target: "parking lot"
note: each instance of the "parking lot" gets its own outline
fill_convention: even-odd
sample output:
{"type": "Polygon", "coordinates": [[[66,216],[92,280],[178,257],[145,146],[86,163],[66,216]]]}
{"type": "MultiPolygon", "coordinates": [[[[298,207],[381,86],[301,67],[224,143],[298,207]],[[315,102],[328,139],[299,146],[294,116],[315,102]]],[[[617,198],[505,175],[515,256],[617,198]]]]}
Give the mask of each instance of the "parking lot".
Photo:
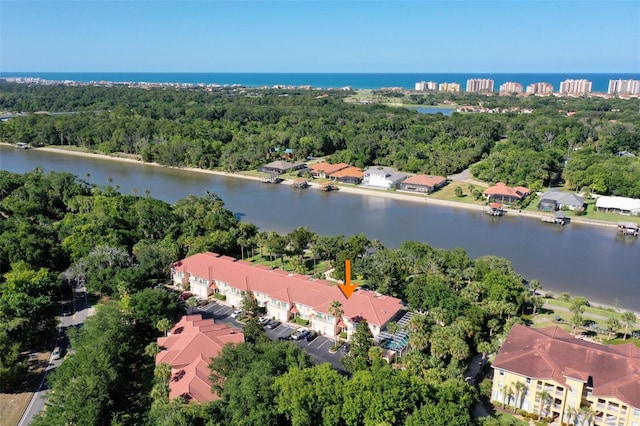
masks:
{"type": "MultiPolygon", "coordinates": [[[[329,350],[334,344],[333,340],[323,336],[319,336],[309,343],[307,340],[291,340],[292,343],[297,345],[306,351],[312,358],[315,363],[319,364],[327,362],[331,364],[334,369],[344,373],[345,371],[339,361],[345,354],[342,350],[335,353],[330,353],[329,350]]],[[[234,308],[216,302],[212,302],[199,309],[203,314],[211,316],[217,321],[229,323],[239,328],[243,327],[242,323],[237,321],[230,316],[234,308]]],[[[295,330],[301,327],[283,323],[273,329],[265,329],[267,336],[272,340],[276,340],[287,337],[295,330]]]]}

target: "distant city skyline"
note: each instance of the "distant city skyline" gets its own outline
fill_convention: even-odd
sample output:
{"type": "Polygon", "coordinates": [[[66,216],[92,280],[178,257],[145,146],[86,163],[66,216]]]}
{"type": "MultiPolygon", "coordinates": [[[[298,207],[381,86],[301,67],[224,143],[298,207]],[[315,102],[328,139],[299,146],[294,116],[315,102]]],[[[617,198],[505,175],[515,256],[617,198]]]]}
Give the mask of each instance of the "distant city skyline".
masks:
{"type": "Polygon", "coordinates": [[[24,1],[2,0],[0,19],[0,71],[5,72],[101,71],[106,72],[235,72],[314,73],[346,72],[397,73],[403,72],[462,73],[559,73],[570,72],[593,73],[631,73],[640,71],[640,50],[632,47],[640,38],[640,2],[630,1],[448,1],[199,1],[117,1],[24,1]]]}

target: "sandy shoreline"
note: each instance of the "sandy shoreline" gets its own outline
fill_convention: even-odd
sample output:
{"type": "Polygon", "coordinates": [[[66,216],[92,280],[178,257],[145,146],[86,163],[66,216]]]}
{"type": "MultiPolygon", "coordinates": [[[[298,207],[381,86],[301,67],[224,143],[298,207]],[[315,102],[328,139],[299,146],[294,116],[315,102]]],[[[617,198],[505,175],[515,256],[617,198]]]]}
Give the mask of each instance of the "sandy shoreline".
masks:
{"type": "MultiPolygon", "coordinates": [[[[435,199],[427,196],[397,191],[387,191],[340,185],[339,192],[385,198],[453,208],[482,211],[486,208],[483,206],[459,202],[435,199]]],[[[157,167],[221,176],[258,181],[262,182],[263,178],[239,173],[233,173],[188,167],[176,167],[146,162],[139,159],[121,156],[75,151],[50,147],[34,148],[41,151],[78,156],[146,165],[157,167]]],[[[571,217],[571,222],[588,225],[607,227],[616,227],[615,223],[584,218],[571,217]]],[[[516,215],[540,220],[541,218],[550,215],[541,213],[508,209],[506,215],[511,216],[516,215]]],[[[285,179],[280,184],[293,185],[293,180],[285,179]]],[[[310,187],[317,189],[318,183],[310,182],[310,187]]]]}

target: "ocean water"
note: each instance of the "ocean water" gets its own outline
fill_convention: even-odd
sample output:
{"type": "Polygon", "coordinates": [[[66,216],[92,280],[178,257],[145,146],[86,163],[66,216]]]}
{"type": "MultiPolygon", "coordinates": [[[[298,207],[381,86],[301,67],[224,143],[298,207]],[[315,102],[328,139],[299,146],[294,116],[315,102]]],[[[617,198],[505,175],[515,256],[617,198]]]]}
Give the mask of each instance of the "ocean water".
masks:
{"type": "Polygon", "coordinates": [[[535,82],[547,82],[553,85],[555,90],[559,89],[560,82],[569,79],[585,79],[593,81],[593,92],[607,92],[609,79],[640,79],[640,73],[545,73],[370,73],[173,73],[79,72],[0,72],[0,78],[15,77],[39,77],[47,80],[87,82],[96,81],[123,82],[176,83],[233,85],[237,84],[249,87],[258,87],[279,85],[296,86],[310,86],[318,88],[339,88],[349,86],[355,89],[376,89],[386,87],[400,87],[413,90],[416,82],[422,81],[451,82],[460,83],[463,90],[466,86],[466,80],[474,78],[487,78],[495,80],[495,91],[502,84],[509,81],[518,82],[526,86],[535,82]]]}

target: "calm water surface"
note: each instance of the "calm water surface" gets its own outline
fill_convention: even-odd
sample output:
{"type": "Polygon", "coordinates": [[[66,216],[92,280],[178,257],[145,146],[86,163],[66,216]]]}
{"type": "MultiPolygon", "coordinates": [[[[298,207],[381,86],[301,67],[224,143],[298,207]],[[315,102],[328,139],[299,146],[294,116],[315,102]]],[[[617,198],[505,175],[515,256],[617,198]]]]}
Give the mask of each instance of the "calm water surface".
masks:
{"type": "Polygon", "coordinates": [[[462,247],[473,257],[491,254],[510,259],[519,273],[530,279],[540,279],[544,289],[582,295],[596,302],[612,304],[617,300],[622,308],[640,310],[640,240],[617,237],[614,229],[573,224],[562,228],[541,223],[534,219],[519,217],[492,218],[479,212],[344,193],[327,193],[315,190],[294,190],[286,185],[266,185],[258,182],[150,166],[27,150],[18,150],[9,146],[0,146],[0,169],[22,173],[41,167],[48,171],[67,171],[98,185],[107,185],[110,177],[114,186],[119,184],[121,192],[143,194],[147,189],[153,197],[172,203],[190,194],[202,196],[207,190],[218,194],[229,209],[244,221],[255,223],[262,230],[288,232],[298,226],[308,225],[315,232],[328,235],[364,233],[371,239],[378,239],[390,247],[397,247],[405,240],[421,241],[440,248],[462,247]]]}

